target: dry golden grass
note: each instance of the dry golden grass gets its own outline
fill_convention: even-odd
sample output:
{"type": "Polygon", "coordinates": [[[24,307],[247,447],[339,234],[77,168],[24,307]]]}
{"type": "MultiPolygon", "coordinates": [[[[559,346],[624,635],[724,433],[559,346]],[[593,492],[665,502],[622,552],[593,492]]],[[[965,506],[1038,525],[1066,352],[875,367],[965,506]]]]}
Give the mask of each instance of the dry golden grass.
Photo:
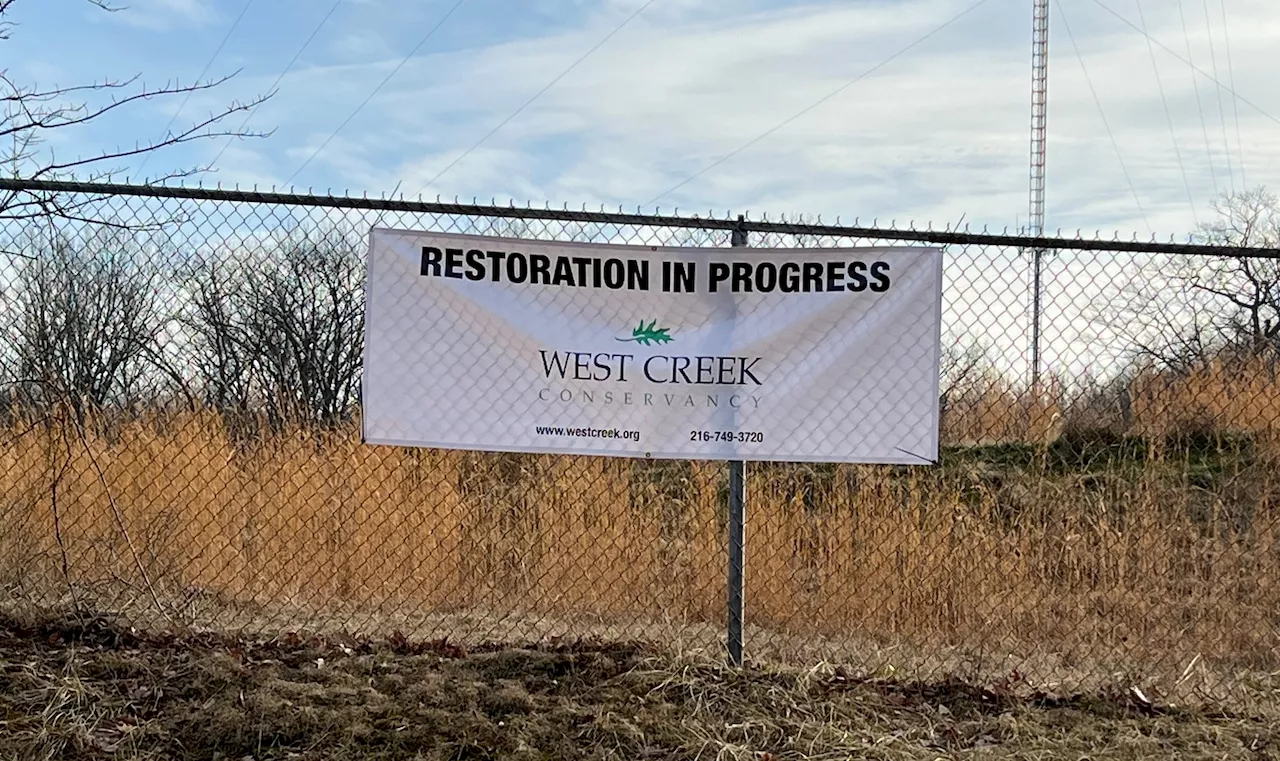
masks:
{"type": "MultiPolygon", "coordinates": [[[[115,609],[152,606],[187,624],[219,606],[261,611],[260,625],[278,630],[330,610],[451,615],[479,611],[497,621],[488,632],[537,635],[542,621],[582,627],[629,621],[718,622],[723,617],[725,472],[722,464],[476,454],[364,446],[354,429],[320,433],[295,431],[237,444],[217,415],[185,413],[125,423],[83,436],[68,426],[11,425],[0,444],[0,584],[24,600],[85,599],[115,609]]],[[[1267,434],[1209,453],[1154,443],[1128,453],[1049,446],[1065,403],[1019,404],[1008,392],[991,392],[950,419],[947,437],[958,440],[1040,439],[1039,446],[950,452],[936,469],[760,465],[748,467],[748,614],[759,651],[768,640],[825,642],[813,655],[861,653],[840,643],[876,643],[878,658],[892,661],[894,649],[960,648],[967,658],[1024,666],[1045,681],[1080,672],[1156,674],[1158,684],[1204,684],[1276,671],[1280,601],[1279,447],[1267,434]],[[1005,425],[1016,410],[1027,423],[1005,425]]],[[[1280,401],[1272,380],[1237,380],[1212,370],[1179,386],[1142,378],[1133,385],[1133,428],[1151,433],[1172,427],[1156,413],[1207,406],[1220,419],[1257,426],[1280,401]]]]}
{"type": "Polygon", "coordinates": [[[961,389],[952,389],[942,420],[942,437],[944,441],[966,445],[1013,441],[1048,443],[1061,432],[1063,421],[1062,389],[1058,383],[1049,383],[1036,394],[1019,393],[1006,378],[992,372],[969,381],[961,389]]]}
{"type": "Polygon", "coordinates": [[[1242,431],[1270,431],[1280,428],[1280,368],[1273,357],[1244,360],[1216,360],[1181,377],[1149,372],[1140,376],[1132,383],[1133,424],[1136,431],[1149,435],[1161,435],[1181,427],[1211,427],[1242,431]]]}

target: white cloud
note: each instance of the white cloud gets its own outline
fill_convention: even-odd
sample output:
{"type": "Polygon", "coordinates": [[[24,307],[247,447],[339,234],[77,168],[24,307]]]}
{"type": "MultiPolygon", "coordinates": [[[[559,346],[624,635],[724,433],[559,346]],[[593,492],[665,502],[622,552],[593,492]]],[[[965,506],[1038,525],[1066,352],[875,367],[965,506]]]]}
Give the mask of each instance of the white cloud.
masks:
{"type": "MultiPolygon", "coordinates": [[[[635,207],[657,195],[847,83],[967,5],[956,0],[817,5],[731,16],[711,0],[685,3],[685,22],[672,26],[649,10],[426,192],[635,207]]],[[[1026,222],[1029,83],[1027,36],[1003,4],[991,3],[755,145],[662,199],[661,207],[767,210],[945,224],[960,218],[998,228],[1026,222]]],[[[1157,47],[1155,54],[1182,158],[1176,156],[1145,40],[1088,2],[1066,8],[1113,135],[1106,130],[1061,23],[1053,25],[1048,202],[1050,227],[1185,234],[1216,190],[1228,189],[1228,153],[1237,184],[1242,140],[1249,183],[1280,184],[1280,132],[1273,121],[1241,106],[1239,141],[1228,97],[1228,135],[1224,142],[1212,82],[1200,76],[1198,106],[1188,67],[1157,47]],[[1125,162],[1137,201],[1112,147],[1112,136],[1125,162]],[[1207,121],[1210,149],[1206,151],[1201,111],[1207,121]]],[[[544,37],[421,57],[411,62],[304,173],[326,185],[415,191],[607,33],[635,3],[618,1],[594,7],[580,27],[544,37]]],[[[280,97],[254,123],[280,125],[280,135],[253,148],[285,178],[397,61],[394,50],[377,63],[302,70],[286,79],[280,97]]],[[[1232,52],[1236,89],[1264,107],[1280,111],[1270,86],[1270,58],[1280,31],[1280,8],[1253,0],[1232,7],[1232,52]]],[[[1145,4],[1151,32],[1183,56],[1186,46],[1176,8],[1145,4]]],[[[1211,70],[1203,19],[1188,29],[1196,64],[1211,70]]],[[[1220,21],[1214,27],[1220,78],[1227,79],[1220,21]]]]}
{"type": "Polygon", "coordinates": [[[211,0],[129,0],[126,9],[111,15],[112,19],[136,27],[157,31],[168,31],[181,28],[200,27],[213,21],[218,17],[213,9],[211,0]]]}

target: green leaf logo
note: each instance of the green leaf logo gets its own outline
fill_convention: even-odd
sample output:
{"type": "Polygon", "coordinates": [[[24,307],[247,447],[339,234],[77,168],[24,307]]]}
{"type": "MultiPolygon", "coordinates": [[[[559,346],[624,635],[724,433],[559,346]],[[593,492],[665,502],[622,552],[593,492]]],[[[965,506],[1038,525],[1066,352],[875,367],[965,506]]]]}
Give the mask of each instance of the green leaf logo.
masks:
{"type": "Polygon", "coordinates": [[[642,319],[640,323],[633,331],[630,338],[619,338],[615,340],[626,342],[633,341],[641,345],[647,346],[651,343],[660,344],[672,342],[673,338],[669,334],[669,328],[656,329],[656,320],[651,321],[647,326],[642,319]]]}

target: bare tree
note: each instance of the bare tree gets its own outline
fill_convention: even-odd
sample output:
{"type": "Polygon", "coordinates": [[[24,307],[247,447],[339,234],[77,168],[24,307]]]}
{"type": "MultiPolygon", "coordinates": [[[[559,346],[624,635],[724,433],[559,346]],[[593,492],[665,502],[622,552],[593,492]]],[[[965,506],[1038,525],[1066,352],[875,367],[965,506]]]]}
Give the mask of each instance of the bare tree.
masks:
{"type": "Polygon", "coordinates": [[[1280,201],[1263,187],[1232,194],[1224,194],[1213,202],[1214,220],[1200,225],[1193,237],[1196,242],[1230,249],[1222,255],[1208,258],[1177,256],[1155,258],[1130,282],[1110,309],[1107,320],[1112,329],[1130,340],[1136,362],[1183,374],[1218,355],[1253,356],[1280,348],[1280,261],[1251,256],[1246,248],[1280,248],[1280,201]]]}
{"type": "MultiPolygon", "coordinates": [[[[47,144],[54,134],[65,137],[106,117],[129,113],[146,102],[193,95],[216,89],[234,75],[184,85],[173,81],[157,88],[139,84],[139,76],[75,85],[44,87],[16,82],[6,71],[0,71],[0,159],[10,177],[28,179],[102,181],[114,179],[121,171],[122,161],[192,142],[211,139],[261,137],[267,134],[226,128],[221,125],[230,116],[252,110],[270,97],[270,93],[245,102],[234,102],[158,137],[140,139],[135,145],[106,149],[79,156],[64,156],[47,144]]],[[[57,218],[106,222],[93,214],[94,199],[71,200],[57,194],[8,191],[0,194],[0,220],[57,218]]],[[[17,27],[12,15],[19,0],[0,0],[0,41],[8,40],[17,27]]],[[[209,167],[197,166],[168,171],[152,181],[158,182],[198,174],[209,167]]],[[[108,12],[118,11],[104,0],[79,0],[108,12]]]]}
{"type": "MultiPolygon", "coordinates": [[[[1280,260],[1250,257],[1243,253],[1216,258],[1196,269],[1188,280],[1190,288],[1208,297],[1220,310],[1214,310],[1213,324],[1230,345],[1254,353],[1275,347],[1280,333],[1280,260]]],[[[1196,234],[1198,241],[1212,245],[1243,248],[1280,248],[1280,201],[1264,188],[1256,188],[1233,195],[1224,195],[1212,204],[1217,217],[1214,222],[1201,225],[1196,234]]]]}
{"type": "Polygon", "coordinates": [[[249,318],[244,289],[245,281],[243,265],[216,257],[201,257],[194,262],[184,284],[188,293],[188,309],[179,321],[190,337],[192,350],[185,359],[187,365],[195,374],[194,383],[205,405],[226,414],[241,415],[249,411],[254,402],[251,372],[253,360],[248,351],[246,331],[249,318]]]}
{"type": "Polygon", "coordinates": [[[37,246],[27,245],[34,257],[17,265],[12,288],[3,301],[7,324],[8,372],[20,401],[41,408],[60,402],[66,403],[82,421],[88,411],[110,406],[127,407],[155,396],[154,350],[165,322],[158,293],[161,278],[126,231],[99,228],[79,240],[60,235],[37,246]]]}
{"type": "MultiPolygon", "coordinates": [[[[81,413],[90,405],[129,403],[141,384],[155,382],[157,373],[173,373],[166,363],[155,361],[160,281],[147,260],[127,261],[142,252],[128,236],[108,236],[103,230],[136,231],[161,226],[168,220],[120,218],[97,197],[33,191],[0,191],[0,221],[19,232],[0,243],[0,299],[8,312],[5,360],[0,377],[6,396],[40,404],[63,397],[81,413]],[[97,232],[80,229],[86,223],[97,232]]],[[[269,98],[270,94],[221,108],[157,137],[140,139],[131,145],[70,156],[55,148],[105,118],[136,114],[146,103],[203,94],[227,82],[231,76],[185,84],[173,82],[155,88],[140,84],[138,77],[47,87],[17,81],[9,70],[0,71],[0,157],[5,175],[16,179],[106,181],[114,179],[128,160],[196,141],[219,138],[266,136],[221,126],[229,116],[250,111],[269,98]]],[[[15,18],[20,0],[0,0],[0,44],[19,30],[15,18]]],[[[208,168],[197,166],[164,172],[155,182],[194,175],[208,168]]],[[[63,0],[63,4],[82,2],[108,13],[118,12],[107,0],[63,0]]]]}
{"type": "Polygon", "coordinates": [[[944,341],[940,361],[940,379],[941,405],[945,409],[949,397],[958,392],[962,392],[972,388],[975,382],[991,364],[986,348],[978,342],[972,340],[963,344],[957,339],[944,341]]]}
{"type": "Polygon", "coordinates": [[[1223,337],[1215,326],[1215,307],[1207,297],[1192,286],[1203,263],[1180,257],[1155,257],[1147,263],[1141,276],[1124,283],[1117,297],[1108,300],[1101,311],[1110,330],[1128,341],[1130,358],[1138,366],[1184,375],[1206,362],[1223,344],[1223,337]]]}
{"type": "Polygon", "coordinates": [[[948,432],[952,414],[957,403],[963,404],[966,398],[980,397],[991,381],[990,375],[993,365],[986,347],[969,337],[963,343],[960,337],[952,336],[943,342],[940,364],[940,397],[939,401],[940,429],[948,432]]]}
{"type": "Polygon", "coordinates": [[[205,401],[221,411],[241,413],[260,406],[274,425],[291,420],[328,425],[347,419],[354,412],[358,399],[363,341],[363,260],[359,244],[338,233],[313,236],[297,236],[267,250],[220,259],[205,258],[193,266],[187,286],[191,307],[184,320],[192,340],[194,366],[205,401]]]}

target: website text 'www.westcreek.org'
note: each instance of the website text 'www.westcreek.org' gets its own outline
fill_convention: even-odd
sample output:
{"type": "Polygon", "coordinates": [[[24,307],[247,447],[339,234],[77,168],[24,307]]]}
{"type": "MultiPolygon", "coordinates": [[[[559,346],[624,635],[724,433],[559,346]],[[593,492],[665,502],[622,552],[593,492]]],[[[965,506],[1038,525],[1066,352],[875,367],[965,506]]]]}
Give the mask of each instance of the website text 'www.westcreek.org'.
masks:
{"type": "Polygon", "coordinates": [[[545,436],[563,436],[587,438],[620,439],[636,442],[640,442],[640,432],[636,430],[622,430],[615,428],[606,429],[574,427],[544,426],[535,426],[536,435],[545,436]]]}

